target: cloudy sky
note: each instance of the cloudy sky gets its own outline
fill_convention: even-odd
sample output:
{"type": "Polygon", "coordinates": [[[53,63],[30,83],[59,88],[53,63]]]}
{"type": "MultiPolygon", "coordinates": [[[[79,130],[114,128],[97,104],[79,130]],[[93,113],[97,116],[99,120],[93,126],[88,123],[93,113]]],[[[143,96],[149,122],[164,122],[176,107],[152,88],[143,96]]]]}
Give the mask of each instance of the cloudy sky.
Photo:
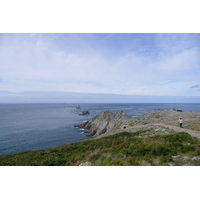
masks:
{"type": "Polygon", "coordinates": [[[190,34],[186,33],[182,34],[178,33],[174,34],[145,33],[141,34],[137,33],[125,33],[97,34],[79,33],[75,34],[71,33],[61,34],[28,34],[0,33],[0,97],[6,101],[5,94],[16,94],[45,93],[78,93],[126,95],[140,95],[148,97],[152,96],[156,97],[166,97],[166,102],[168,97],[173,96],[180,100],[181,97],[187,98],[190,97],[200,99],[200,34],[190,34]]]}

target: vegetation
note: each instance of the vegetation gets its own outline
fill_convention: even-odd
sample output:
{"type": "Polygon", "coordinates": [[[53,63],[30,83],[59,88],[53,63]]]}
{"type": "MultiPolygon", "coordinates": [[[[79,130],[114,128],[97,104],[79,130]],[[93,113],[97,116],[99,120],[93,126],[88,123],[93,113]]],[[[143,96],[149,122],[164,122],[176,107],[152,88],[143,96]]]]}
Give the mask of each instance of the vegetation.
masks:
{"type": "MultiPolygon", "coordinates": [[[[150,135],[147,137],[137,137],[148,132],[148,131],[140,131],[132,133],[125,132],[102,138],[77,142],[56,147],[44,150],[29,151],[1,156],[0,159],[0,165],[11,166],[60,166],[76,166],[86,161],[91,162],[93,166],[127,166],[132,165],[136,166],[145,165],[155,165],[160,166],[169,165],[170,162],[173,162],[173,156],[178,155],[186,155],[190,158],[200,155],[200,141],[186,133],[185,132],[159,135],[150,135]]],[[[200,165],[200,161],[196,160],[194,165],[200,165]]],[[[177,165],[182,165],[182,162],[179,161],[177,165]]]]}

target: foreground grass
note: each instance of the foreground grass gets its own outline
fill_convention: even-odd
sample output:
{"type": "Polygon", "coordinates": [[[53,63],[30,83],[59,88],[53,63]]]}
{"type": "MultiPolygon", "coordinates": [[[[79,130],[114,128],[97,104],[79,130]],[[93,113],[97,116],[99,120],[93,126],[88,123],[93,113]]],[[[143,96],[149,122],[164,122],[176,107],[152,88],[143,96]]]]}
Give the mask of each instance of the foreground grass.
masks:
{"type": "MultiPolygon", "coordinates": [[[[140,131],[132,133],[125,132],[110,136],[93,140],[82,141],[44,150],[29,151],[13,154],[6,155],[0,157],[0,165],[11,166],[76,166],[86,161],[91,162],[93,166],[111,166],[118,165],[116,166],[143,165],[158,165],[156,166],[168,165],[169,162],[173,162],[172,156],[179,155],[187,155],[192,158],[192,157],[200,155],[200,141],[184,132],[165,135],[157,135],[146,137],[138,137],[142,132],[144,135],[144,131],[140,131]]],[[[196,160],[194,165],[200,165],[200,161],[196,160]]],[[[181,165],[180,161],[177,165],[181,165]]]]}

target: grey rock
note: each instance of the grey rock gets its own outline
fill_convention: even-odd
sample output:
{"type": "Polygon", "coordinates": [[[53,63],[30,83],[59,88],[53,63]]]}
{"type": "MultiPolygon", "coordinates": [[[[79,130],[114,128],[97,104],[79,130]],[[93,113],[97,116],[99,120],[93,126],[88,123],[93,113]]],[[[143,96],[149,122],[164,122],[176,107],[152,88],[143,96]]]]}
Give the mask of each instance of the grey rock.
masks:
{"type": "Polygon", "coordinates": [[[107,133],[121,124],[126,124],[127,120],[132,120],[133,118],[129,116],[122,111],[118,111],[117,113],[113,113],[109,111],[104,111],[94,117],[89,121],[82,124],[76,125],[74,126],[77,127],[82,128],[87,130],[88,134],[86,135],[89,136],[94,137],[102,135],[107,133]]]}
{"type": "Polygon", "coordinates": [[[175,163],[173,162],[169,162],[168,165],[171,166],[175,166],[175,163]]]}
{"type": "Polygon", "coordinates": [[[169,131],[165,131],[164,134],[170,134],[169,131]]]}
{"type": "Polygon", "coordinates": [[[185,155],[182,156],[183,160],[189,160],[190,159],[189,156],[185,155]]]}
{"type": "Polygon", "coordinates": [[[200,156],[196,156],[192,158],[192,161],[197,160],[197,161],[200,160],[200,156]]]}
{"type": "Polygon", "coordinates": [[[91,166],[91,162],[84,162],[86,163],[82,163],[78,166],[91,166]]]}
{"type": "Polygon", "coordinates": [[[172,156],[173,161],[175,159],[180,158],[180,155],[176,155],[178,156],[172,156]]]}
{"type": "Polygon", "coordinates": [[[78,115],[90,115],[89,111],[87,110],[84,111],[78,115]]]}

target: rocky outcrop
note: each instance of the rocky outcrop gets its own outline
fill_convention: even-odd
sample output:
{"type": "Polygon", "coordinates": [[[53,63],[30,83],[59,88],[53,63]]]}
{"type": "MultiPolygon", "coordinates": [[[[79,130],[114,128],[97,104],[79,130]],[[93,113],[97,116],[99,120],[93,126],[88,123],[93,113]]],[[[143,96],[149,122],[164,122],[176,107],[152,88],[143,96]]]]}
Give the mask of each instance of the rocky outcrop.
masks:
{"type": "Polygon", "coordinates": [[[86,129],[88,134],[86,135],[89,136],[96,137],[101,135],[103,134],[107,134],[109,131],[114,130],[127,123],[129,123],[127,122],[133,119],[133,118],[129,116],[122,111],[118,111],[117,113],[113,113],[109,111],[103,111],[98,115],[92,118],[92,120],[88,121],[78,125],[75,125],[75,127],[86,129]]]}
{"type": "Polygon", "coordinates": [[[84,111],[78,115],[90,115],[89,111],[87,110],[84,111]]]}
{"type": "Polygon", "coordinates": [[[200,116],[200,112],[179,112],[172,110],[168,110],[164,111],[160,110],[155,110],[157,111],[152,111],[144,114],[136,118],[133,118],[125,114],[124,112],[120,111],[115,114],[109,111],[105,111],[94,117],[91,120],[76,126],[77,127],[82,128],[87,130],[88,136],[97,137],[95,136],[101,137],[118,133],[125,131],[128,132],[134,132],[142,130],[152,129],[156,133],[164,133],[168,134],[168,130],[162,132],[162,128],[167,129],[173,130],[177,132],[182,132],[183,130],[179,127],[179,123],[178,119],[181,118],[183,119],[183,124],[184,131],[191,135],[200,139],[200,122],[199,124],[200,116]],[[156,131],[161,127],[161,130],[156,131]],[[124,128],[124,124],[125,126],[127,128],[124,128]]]}

